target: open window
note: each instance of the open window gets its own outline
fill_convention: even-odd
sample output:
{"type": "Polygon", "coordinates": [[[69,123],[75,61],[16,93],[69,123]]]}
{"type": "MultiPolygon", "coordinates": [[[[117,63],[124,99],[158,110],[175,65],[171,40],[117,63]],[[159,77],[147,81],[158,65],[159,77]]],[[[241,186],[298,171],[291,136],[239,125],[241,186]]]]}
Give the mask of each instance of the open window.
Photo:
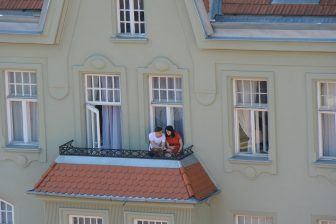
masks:
{"type": "Polygon", "coordinates": [[[122,149],[121,122],[121,109],[120,76],[118,75],[92,74],[88,74],[85,76],[86,92],[86,110],[87,132],[87,147],[113,149],[122,149]]]}
{"type": "Polygon", "coordinates": [[[266,80],[235,79],[234,82],[234,119],[236,154],[253,155],[267,155],[269,148],[268,119],[268,105],[267,84],[266,80]]]}

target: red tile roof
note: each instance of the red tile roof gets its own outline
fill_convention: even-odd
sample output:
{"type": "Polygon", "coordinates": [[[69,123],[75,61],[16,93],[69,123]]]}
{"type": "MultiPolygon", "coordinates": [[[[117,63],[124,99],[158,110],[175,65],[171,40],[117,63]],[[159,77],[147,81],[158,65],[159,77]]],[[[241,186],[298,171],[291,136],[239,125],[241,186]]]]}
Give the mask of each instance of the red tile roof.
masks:
{"type": "Polygon", "coordinates": [[[40,194],[67,195],[72,195],[77,196],[82,195],[101,196],[154,199],[181,200],[186,200],[191,199],[202,200],[208,197],[217,191],[217,189],[199,162],[180,168],[154,168],[127,166],[101,165],[86,165],[54,163],[46,172],[35,186],[33,192],[40,194]]]}
{"type": "Polygon", "coordinates": [[[0,0],[0,10],[41,10],[43,5],[43,1],[45,0],[0,0]]]}
{"type": "MultiPolygon", "coordinates": [[[[225,15],[260,15],[265,16],[269,15],[274,16],[336,16],[336,0],[320,0],[320,4],[271,4],[272,0],[223,0],[222,9],[222,13],[225,15]]],[[[209,9],[209,0],[204,0],[207,9],[209,9]]]]}

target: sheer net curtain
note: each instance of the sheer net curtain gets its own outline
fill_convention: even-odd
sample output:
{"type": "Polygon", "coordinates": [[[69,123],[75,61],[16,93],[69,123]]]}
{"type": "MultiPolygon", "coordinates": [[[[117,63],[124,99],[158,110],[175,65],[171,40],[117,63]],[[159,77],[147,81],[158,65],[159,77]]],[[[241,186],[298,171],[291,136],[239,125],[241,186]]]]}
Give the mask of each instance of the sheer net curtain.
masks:
{"type": "Polygon", "coordinates": [[[335,119],[336,111],[335,113],[336,107],[336,83],[322,83],[321,86],[321,106],[326,107],[329,111],[331,110],[334,112],[327,112],[323,113],[323,112],[320,114],[321,118],[322,138],[323,152],[323,156],[325,156],[336,157],[336,117],[335,119]]]}
{"type": "Polygon", "coordinates": [[[121,126],[121,110],[120,106],[102,106],[102,147],[108,149],[121,149],[122,147],[121,126]]]}

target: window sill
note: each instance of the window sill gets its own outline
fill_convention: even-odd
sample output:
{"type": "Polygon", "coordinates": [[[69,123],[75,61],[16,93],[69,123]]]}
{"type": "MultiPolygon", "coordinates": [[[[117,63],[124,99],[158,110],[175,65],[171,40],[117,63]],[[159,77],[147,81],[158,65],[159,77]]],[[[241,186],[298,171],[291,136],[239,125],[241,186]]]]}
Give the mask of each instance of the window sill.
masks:
{"type": "Polygon", "coordinates": [[[334,159],[319,159],[313,163],[316,167],[327,168],[336,168],[336,160],[334,159]]]}
{"type": "Polygon", "coordinates": [[[235,155],[229,159],[230,163],[235,163],[252,164],[250,163],[255,164],[267,165],[272,164],[272,160],[270,160],[268,156],[262,156],[244,155],[235,155]]]}
{"type": "Polygon", "coordinates": [[[148,38],[144,36],[131,36],[115,35],[117,36],[112,36],[111,39],[113,43],[129,43],[144,44],[148,43],[148,38]]]}
{"type": "Polygon", "coordinates": [[[3,149],[4,151],[9,152],[18,152],[23,153],[21,152],[34,153],[40,153],[41,151],[41,150],[38,146],[34,145],[6,145],[3,149]]]}

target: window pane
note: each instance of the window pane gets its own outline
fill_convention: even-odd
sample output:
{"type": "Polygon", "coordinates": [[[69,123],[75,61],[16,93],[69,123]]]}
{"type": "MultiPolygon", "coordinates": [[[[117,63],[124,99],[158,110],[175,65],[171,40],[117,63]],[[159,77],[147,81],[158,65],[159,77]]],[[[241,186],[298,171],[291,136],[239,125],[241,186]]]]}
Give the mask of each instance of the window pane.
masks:
{"type": "Polygon", "coordinates": [[[154,90],[153,93],[153,101],[155,102],[159,102],[160,101],[159,98],[159,90],[154,90]]]}
{"type": "Polygon", "coordinates": [[[255,120],[255,144],[256,152],[259,153],[268,153],[269,146],[268,141],[268,113],[265,111],[256,111],[254,112],[255,120]]]}
{"type": "Polygon", "coordinates": [[[167,111],[165,107],[154,107],[154,124],[157,128],[157,126],[161,127],[165,127],[167,124],[167,111]]]}
{"type": "Polygon", "coordinates": [[[161,90],[160,93],[160,101],[167,102],[167,91],[165,90],[161,90]]]}
{"type": "Polygon", "coordinates": [[[23,136],[23,122],[22,107],[22,103],[17,101],[12,101],[11,104],[11,110],[13,134],[13,141],[17,141],[21,142],[24,141],[23,136]]]}
{"type": "Polygon", "coordinates": [[[168,89],[174,89],[174,78],[170,77],[168,79],[168,89]]]}
{"type": "Polygon", "coordinates": [[[184,139],[183,136],[184,138],[183,129],[183,108],[175,107],[174,109],[173,107],[174,121],[174,125],[173,123],[175,130],[177,130],[180,134],[182,139],[184,139]]]}
{"type": "Polygon", "coordinates": [[[85,218],[85,224],[90,224],[90,218],[85,218]]]}
{"type": "Polygon", "coordinates": [[[335,138],[336,134],[336,127],[335,122],[336,122],[335,118],[335,114],[331,114],[323,113],[321,116],[322,135],[323,151],[323,156],[329,156],[336,157],[336,142],[335,138]]]}
{"type": "Polygon", "coordinates": [[[35,102],[29,102],[27,106],[27,108],[29,112],[29,120],[28,124],[29,128],[31,142],[38,142],[39,136],[39,129],[38,112],[38,104],[35,102]]]}
{"type": "Polygon", "coordinates": [[[6,210],[6,204],[2,201],[1,200],[0,205],[1,210],[6,210]]]}
{"type": "Polygon", "coordinates": [[[119,84],[120,79],[119,76],[114,76],[114,88],[119,89],[120,89],[120,82],[119,84]]]}
{"type": "Polygon", "coordinates": [[[166,89],[167,88],[166,83],[166,77],[161,77],[160,80],[160,88],[162,89],[166,89]]]}
{"type": "Polygon", "coordinates": [[[237,112],[237,116],[239,125],[238,128],[239,128],[238,132],[239,138],[239,146],[240,152],[251,153],[252,151],[252,133],[251,120],[250,111],[248,110],[238,110],[237,112]]]}
{"type": "Polygon", "coordinates": [[[152,81],[153,80],[152,82],[153,84],[153,88],[159,88],[159,78],[157,77],[153,77],[152,81]]]}

